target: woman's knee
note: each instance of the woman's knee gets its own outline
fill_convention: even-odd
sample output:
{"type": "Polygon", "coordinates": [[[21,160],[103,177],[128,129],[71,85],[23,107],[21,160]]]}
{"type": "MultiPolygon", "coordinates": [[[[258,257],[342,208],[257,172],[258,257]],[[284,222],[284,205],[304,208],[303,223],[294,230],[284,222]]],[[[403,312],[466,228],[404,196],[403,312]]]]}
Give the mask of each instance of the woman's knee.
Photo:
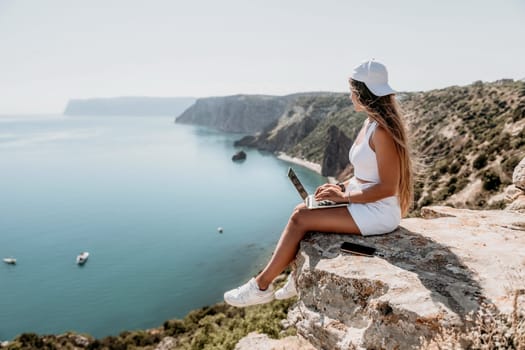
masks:
{"type": "Polygon", "coordinates": [[[297,228],[303,228],[305,225],[306,220],[305,220],[308,210],[304,204],[302,203],[295,207],[295,208],[290,217],[289,222],[292,225],[297,228]]]}

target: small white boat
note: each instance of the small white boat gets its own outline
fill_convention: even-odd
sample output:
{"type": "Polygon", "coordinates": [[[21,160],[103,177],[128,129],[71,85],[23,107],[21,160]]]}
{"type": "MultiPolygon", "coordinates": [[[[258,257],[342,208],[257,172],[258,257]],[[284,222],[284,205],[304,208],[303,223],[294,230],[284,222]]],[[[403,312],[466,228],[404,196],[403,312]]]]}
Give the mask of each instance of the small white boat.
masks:
{"type": "Polygon", "coordinates": [[[77,264],[82,265],[86,262],[89,256],[89,252],[83,252],[77,256],[76,261],[77,264]]]}
{"type": "Polygon", "coordinates": [[[14,258],[4,258],[3,261],[4,262],[7,264],[14,265],[16,264],[16,259],[14,258]]]}

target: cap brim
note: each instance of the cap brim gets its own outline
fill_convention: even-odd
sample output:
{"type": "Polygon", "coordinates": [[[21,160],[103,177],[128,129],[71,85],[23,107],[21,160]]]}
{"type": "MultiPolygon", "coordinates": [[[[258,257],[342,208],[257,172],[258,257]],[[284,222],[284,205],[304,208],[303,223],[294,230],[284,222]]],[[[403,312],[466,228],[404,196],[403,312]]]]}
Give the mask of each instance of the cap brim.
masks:
{"type": "Polygon", "coordinates": [[[375,95],[378,96],[385,96],[387,95],[396,93],[396,91],[390,87],[388,83],[372,85],[372,84],[366,82],[366,79],[362,78],[362,76],[358,73],[354,71],[351,76],[351,79],[364,83],[369,90],[375,95]]]}
{"type": "Polygon", "coordinates": [[[374,95],[379,96],[385,96],[387,95],[396,93],[396,91],[389,86],[388,83],[384,84],[376,85],[366,84],[365,82],[365,84],[374,95]]]}

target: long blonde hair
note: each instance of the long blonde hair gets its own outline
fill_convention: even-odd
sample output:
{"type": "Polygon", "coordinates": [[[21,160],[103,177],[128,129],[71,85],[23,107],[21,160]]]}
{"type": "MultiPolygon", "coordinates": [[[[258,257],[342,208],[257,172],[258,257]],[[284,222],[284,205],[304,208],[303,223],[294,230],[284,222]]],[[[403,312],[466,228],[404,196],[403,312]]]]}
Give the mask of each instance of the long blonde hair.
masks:
{"type": "Polygon", "coordinates": [[[414,180],[413,165],[411,155],[411,150],[407,135],[407,130],[405,124],[402,119],[402,115],[394,94],[390,94],[385,96],[377,96],[372,93],[363,82],[350,79],[350,83],[352,88],[352,92],[356,97],[358,101],[364,108],[370,119],[374,120],[390,134],[394,141],[396,149],[400,159],[400,178],[398,186],[398,194],[403,217],[408,213],[413,201],[413,184],[414,180]]]}

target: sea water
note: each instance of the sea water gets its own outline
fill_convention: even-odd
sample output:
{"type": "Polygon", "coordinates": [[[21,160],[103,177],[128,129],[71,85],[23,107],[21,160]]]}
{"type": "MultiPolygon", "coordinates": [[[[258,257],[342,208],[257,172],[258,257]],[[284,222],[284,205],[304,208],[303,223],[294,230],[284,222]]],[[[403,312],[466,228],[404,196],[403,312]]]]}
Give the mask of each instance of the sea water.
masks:
{"type": "MultiPolygon", "coordinates": [[[[291,211],[300,199],[286,176],[288,164],[267,153],[248,149],[245,162],[232,162],[231,157],[237,151],[232,142],[244,135],[224,133],[200,127],[176,124],[168,117],[66,117],[54,116],[0,116],[0,258],[15,257],[18,262],[16,266],[0,263],[0,340],[8,340],[23,332],[60,333],[71,330],[88,333],[98,337],[117,334],[122,331],[160,326],[166,319],[181,318],[190,310],[222,301],[223,292],[243,283],[263,267],[270,255],[291,211]],[[89,261],[82,267],[75,263],[76,256],[82,251],[90,252],[89,261]]],[[[301,167],[293,166],[309,191],[325,181],[323,177],[301,167]]]]}

